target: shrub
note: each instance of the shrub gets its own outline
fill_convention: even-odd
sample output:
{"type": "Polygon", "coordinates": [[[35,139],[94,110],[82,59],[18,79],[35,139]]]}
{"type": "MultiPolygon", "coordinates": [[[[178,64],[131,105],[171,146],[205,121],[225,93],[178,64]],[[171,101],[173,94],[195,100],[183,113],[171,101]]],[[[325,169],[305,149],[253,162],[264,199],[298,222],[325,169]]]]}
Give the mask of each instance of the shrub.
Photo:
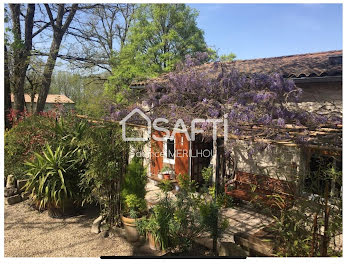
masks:
{"type": "Polygon", "coordinates": [[[126,208],[126,214],[132,218],[136,218],[140,217],[145,214],[146,209],[147,207],[146,202],[144,198],[139,198],[137,195],[133,194],[129,194],[125,196],[124,200],[124,204],[126,208]]]}
{"type": "MultiPolygon", "coordinates": [[[[273,223],[267,229],[272,234],[275,247],[276,256],[298,256],[302,257],[327,256],[342,256],[342,248],[335,247],[335,237],[342,234],[342,198],[337,190],[334,196],[329,190],[330,179],[334,181],[340,186],[342,186],[342,172],[336,169],[333,164],[324,165],[314,175],[315,182],[325,180],[323,195],[314,195],[298,197],[293,201],[293,206],[289,208],[282,206],[285,202],[281,196],[277,195],[273,195],[278,202],[278,206],[277,210],[272,210],[273,223]]],[[[309,187],[316,192],[317,188],[312,182],[309,187]]]]}
{"type": "Polygon", "coordinates": [[[29,167],[26,174],[29,176],[29,180],[25,186],[26,190],[30,192],[35,202],[39,204],[39,210],[46,207],[51,208],[64,208],[66,201],[76,201],[80,199],[78,184],[80,180],[81,168],[84,161],[82,150],[78,148],[71,150],[67,150],[60,146],[53,151],[49,145],[46,145],[42,155],[38,153],[35,153],[35,161],[25,163],[29,167]]]}
{"type": "Polygon", "coordinates": [[[122,196],[124,197],[130,194],[134,194],[138,197],[141,198],[145,198],[146,193],[146,189],[145,189],[147,181],[147,178],[146,169],[142,164],[142,160],[139,158],[134,157],[128,166],[127,171],[125,175],[123,184],[122,189],[122,196]]]}
{"type": "Polygon", "coordinates": [[[54,133],[53,129],[55,125],[55,119],[51,117],[34,115],[34,116],[27,117],[13,126],[13,128],[5,132],[4,142],[5,141],[4,147],[5,159],[5,175],[13,174],[17,179],[22,178],[25,174],[26,166],[25,168],[24,162],[34,159],[34,152],[40,153],[46,143],[54,140],[54,133]]]}
{"type": "Polygon", "coordinates": [[[180,188],[175,198],[171,198],[169,195],[171,185],[170,181],[164,181],[159,185],[165,196],[153,207],[148,219],[144,219],[138,220],[137,226],[139,233],[146,236],[150,232],[163,251],[167,249],[173,250],[186,251],[190,249],[194,240],[205,232],[209,232],[212,237],[218,237],[223,231],[225,227],[226,221],[221,217],[220,208],[214,201],[205,202],[211,198],[207,193],[199,194],[196,192],[197,184],[184,175],[178,175],[178,180],[180,188]],[[216,222],[220,224],[215,225],[216,222]]]}
{"type": "Polygon", "coordinates": [[[147,176],[145,167],[142,165],[142,161],[140,158],[134,157],[128,166],[127,171],[125,175],[121,193],[123,202],[123,214],[131,217],[135,218],[139,217],[145,213],[146,209],[146,203],[145,199],[146,191],[147,176]]]}
{"type": "Polygon", "coordinates": [[[173,216],[175,209],[172,200],[168,199],[162,199],[152,208],[151,213],[148,219],[141,219],[137,221],[137,228],[140,234],[146,236],[150,233],[154,239],[157,244],[159,244],[161,249],[164,250],[175,247],[176,246],[174,234],[174,230],[176,229],[174,220],[173,216]]]}
{"type": "Polygon", "coordinates": [[[71,115],[67,115],[61,118],[57,121],[54,113],[47,112],[39,115],[26,116],[17,121],[11,129],[5,132],[5,144],[4,148],[5,152],[5,175],[13,174],[17,179],[20,178],[25,177],[26,166],[24,165],[25,161],[32,161],[35,157],[34,152],[41,153],[46,143],[48,144],[54,149],[63,144],[65,148],[76,147],[78,142],[81,140],[87,127],[87,123],[71,115]]]}
{"type": "Polygon", "coordinates": [[[101,211],[109,226],[120,223],[120,205],[121,183],[124,177],[128,160],[129,144],[121,139],[122,137],[122,132],[121,127],[113,123],[101,123],[92,126],[88,131],[82,143],[82,147],[88,152],[87,168],[80,184],[80,186],[86,195],[83,202],[95,202],[100,205],[101,211]]]}

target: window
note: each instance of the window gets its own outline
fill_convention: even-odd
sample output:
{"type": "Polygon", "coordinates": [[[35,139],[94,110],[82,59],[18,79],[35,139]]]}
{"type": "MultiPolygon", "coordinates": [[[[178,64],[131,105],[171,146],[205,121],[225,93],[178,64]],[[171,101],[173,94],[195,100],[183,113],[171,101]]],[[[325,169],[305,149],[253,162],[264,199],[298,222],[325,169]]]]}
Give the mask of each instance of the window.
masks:
{"type": "Polygon", "coordinates": [[[163,153],[164,159],[162,160],[166,163],[173,164],[175,163],[175,141],[168,138],[165,138],[164,142],[163,143],[163,153]]]}
{"type": "Polygon", "coordinates": [[[167,153],[166,155],[168,159],[174,159],[174,140],[172,140],[168,139],[166,143],[167,145],[167,153]]]}
{"type": "Polygon", "coordinates": [[[330,196],[335,196],[339,197],[341,195],[342,177],[342,162],[340,158],[315,154],[312,154],[310,161],[310,172],[305,179],[305,192],[323,196],[325,195],[325,188],[329,188],[327,190],[330,196]]]}

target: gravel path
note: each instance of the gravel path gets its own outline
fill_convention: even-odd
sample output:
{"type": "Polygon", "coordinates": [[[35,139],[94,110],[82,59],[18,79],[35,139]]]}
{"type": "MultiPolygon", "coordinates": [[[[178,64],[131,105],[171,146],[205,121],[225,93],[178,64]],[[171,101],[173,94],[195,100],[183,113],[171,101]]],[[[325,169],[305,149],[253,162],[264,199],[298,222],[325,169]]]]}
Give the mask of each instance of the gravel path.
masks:
{"type": "Polygon", "coordinates": [[[92,234],[90,230],[92,222],[98,216],[88,211],[81,215],[64,219],[54,219],[48,216],[47,211],[40,213],[29,207],[28,202],[22,202],[14,205],[5,205],[5,257],[95,257],[116,255],[117,256],[126,256],[133,255],[134,248],[124,239],[120,237],[104,238],[101,234],[92,234]]]}

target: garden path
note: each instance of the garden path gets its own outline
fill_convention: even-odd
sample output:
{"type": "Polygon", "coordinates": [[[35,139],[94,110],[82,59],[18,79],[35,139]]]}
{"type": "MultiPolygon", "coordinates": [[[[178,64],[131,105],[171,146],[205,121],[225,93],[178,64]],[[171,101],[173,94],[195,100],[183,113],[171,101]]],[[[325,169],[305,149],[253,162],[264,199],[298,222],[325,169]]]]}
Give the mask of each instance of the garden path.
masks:
{"type": "Polygon", "coordinates": [[[47,211],[41,213],[29,207],[28,200],[14,205],[5,205],[5,242],[4,253],[5,257],[83,257],[118,256],[124,256],[135,255],[135,248],[122,237],[116,236],[104,238],[103,233],[97,234],[90,233],[91,226],[94,219],[98,216],[96,210],[86,210],[80,215],[63,219],[54,219],[48,216],[47,211]]]}

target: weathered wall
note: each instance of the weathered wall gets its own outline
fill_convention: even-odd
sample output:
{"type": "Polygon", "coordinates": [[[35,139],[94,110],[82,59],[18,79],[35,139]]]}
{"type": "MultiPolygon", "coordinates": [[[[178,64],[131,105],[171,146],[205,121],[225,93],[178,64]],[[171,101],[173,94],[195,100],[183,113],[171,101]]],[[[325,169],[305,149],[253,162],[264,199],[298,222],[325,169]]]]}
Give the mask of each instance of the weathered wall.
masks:
{"type": "Polygon", "coordinates": [[[301,103],[300,101],[299,106],[306,110],[314,111],[320,114],[331,114],[332,112],[339,113],[342,117],[342,82],[325,82],[323,83],[298,83],[297,86],[303,89],[303,93],[301,103]]]}
{"type": "Polygon", "coordinates": [[[287,147],[279,145],[271,145],[264,147],[259,147],[253,143],[249,143],[239,140],[233,144],[233,155],[236,162],[236,170],[261,175],[266,175],[272,178],[283,180],[293,181],[299,178],[300,174],[304,173],[304,158],[301,150],[296,147],[287,147]]]}
{"type": "MultiPolygon", "coordinates": [[[[235,157],[237,162],[237,170],[255,174],[266,175],[270,177],[285,180],[293,180],[301,178],[307,171],[308,162],[307,159],[309,155],[306,155],[304,150],[297,147],[289,147],[277,145],[268,146],[262,151],[256,149],[258,148],[243,141],[237,141],[233,148],[235,157]]],[[[323,114],[339,113],[342,117],[342,82],[331,82],[329,83],[305,83],[297,84],[297,86],[303,89],[303,94],[301,102],[298,105],[306,110],[313,111],[323,114]]]]}

